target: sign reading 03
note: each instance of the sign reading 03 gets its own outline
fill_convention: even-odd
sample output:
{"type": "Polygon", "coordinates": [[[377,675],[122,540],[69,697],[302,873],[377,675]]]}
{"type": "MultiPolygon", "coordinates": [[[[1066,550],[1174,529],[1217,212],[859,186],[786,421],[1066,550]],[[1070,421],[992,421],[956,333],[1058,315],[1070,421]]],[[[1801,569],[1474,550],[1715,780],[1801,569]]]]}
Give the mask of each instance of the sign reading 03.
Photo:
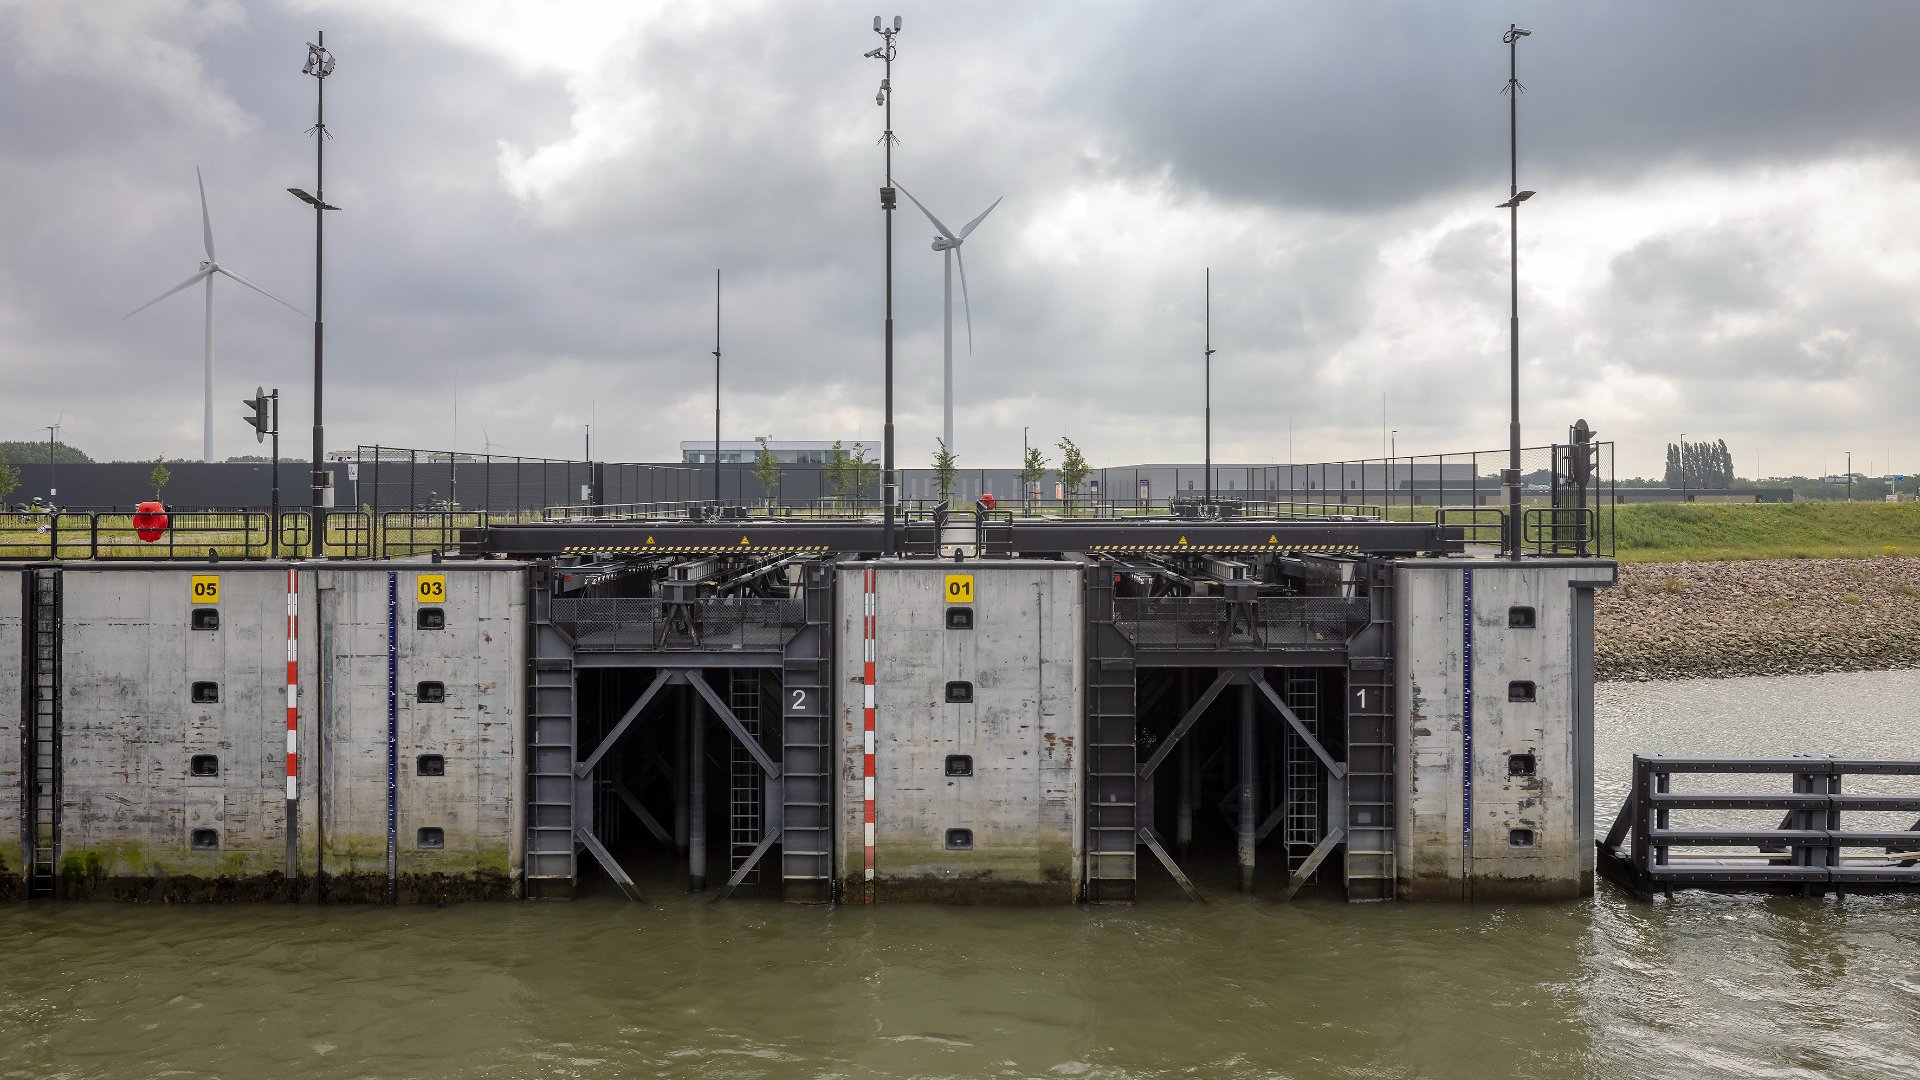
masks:
{"type": "Polygon", "coordinates": [[[446,599],[445,574],[423,574],[417,576],[416,587],[417,602],[425,604],[442,604],[446,599]]]}
{"type": "Polygon", "coordinates": [[[191,602],[197,605],[217,604],[220,598],[219,581],[218,575],[192,575],[190,583],[191,602]]]}
{"type": "Polygon", "coordinates": [[[974,576],[970,574],[947,574],[945,578],[944,596],[947,603],[958,604],[971,604],[974,600],[974,576]]]}

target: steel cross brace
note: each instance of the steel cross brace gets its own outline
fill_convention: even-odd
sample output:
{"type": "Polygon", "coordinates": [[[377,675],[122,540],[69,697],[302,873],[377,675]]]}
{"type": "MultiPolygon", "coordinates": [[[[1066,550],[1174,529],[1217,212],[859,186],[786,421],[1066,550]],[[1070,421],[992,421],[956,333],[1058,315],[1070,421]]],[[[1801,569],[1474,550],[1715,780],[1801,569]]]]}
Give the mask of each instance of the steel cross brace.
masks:
{"type": "Polygon", "coordinates": [[[1315,753],[1332,777],[1339,779],[1346,777],[1347,770],[1344,765],[1335,761],[1327,750],[1306,728],[1303,723],[1271,687],[1259,672],[1255,671],[1251,676],[1252,683],[1292,728],[1298,737],[1315,753]]]}
{"type": "Polygon", "coordinates": [[[640,697],[628,710],[587,759],[576,765],[574,772],[576,779],[587,779],[603,756],[610,751],[662,687],[670,681],[671,672],[662,669],[640,697]]]}
{"type": "Polygon", "coordinates": [[[691,669],[685,672],[685,676],[728,728],[736,739],[769,777],[780,777],[783,773],[782,767],[775,763],[729,708],[712,689],[698,669],[691,669]]]}

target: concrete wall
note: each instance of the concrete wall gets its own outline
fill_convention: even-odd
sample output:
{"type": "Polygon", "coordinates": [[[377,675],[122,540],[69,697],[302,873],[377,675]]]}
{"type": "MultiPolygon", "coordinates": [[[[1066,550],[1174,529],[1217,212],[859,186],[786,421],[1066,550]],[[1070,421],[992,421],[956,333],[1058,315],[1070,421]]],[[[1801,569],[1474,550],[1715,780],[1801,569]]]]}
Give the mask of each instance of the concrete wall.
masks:
{"type": "Polygon", "coordinates": [[[1405,899],[1484,901],[1568,898],[1591,894],[1593,857],[1592,836],[1591,590],[1595,579],[1612,580],[1612,564],[1538,561],[1523,564],[1451,561],[1401,562],[1396,571],[1397,728],[1400,740],[1396,868],[1398,895],[1405,899]],[[1510,627],[1510,612],[1518,606],[1534,609],[1533,628],[1510,627]],[[1515,682],[1533,683],[1533,701],[1510,700],[1515,682]],[[1531,755],[1531,774],[1515,768],[1515,755],[1531,755]],[[1463,611],[1470,576],[1471,611],[1463,611]]]}
{"type": "MultiPolygon", "coordinates": [[[[1072,562],[878,562],[876,680],[876,898],[979,902],[1072,902],[1079,894],[1082,858],[1079,802],[1083,651],[1082,567],[1072,562]],[[972,575],[974,629],[948,629],[947,577],[972,575]],[[972,703],[947,703],[948,681],[972,682],[972,703]],[[948,755],[971,756],[973,776],[947,777],[948,755]],[[972,850],[949,849],[947,831],[971,829],[972,850]]],[[[856,903],[864,889],[862,623],[864,563],[840,566],[836,649],[841,747],[840,849],[843,898],[856,903]]]]}
{"type": "MultiPolygon", "coordinates": [[[[522,843],[521,741],[524,708],[526,571],[516,564],[365,564],[299,569],[299,857],[293,881],[286,874],[286,568],[229,563],[197,566],[69,566],[63,572],[60,886],[64,896],[174,901],[326,896],[333,901],[384,900],[387,894],[388,774],[388,583],[397,587],[395,736],[396,894],[402,902],[517,895],[522,843]],[[444,578],[444,630],[419,629],[416,581],[423,572],[444,578]],[[191,629],[196,606],[218,611],[218,629],[191,629]],[[443,776],[415,775],[421,754],[441,755],[443,776]],[[218,601],[193,596],[195,578],[218,578],[218,601]],[[195,703],[190,688],[198,681],[218,686],[217,703],[195,703]],[[417,700],[424,679],[444,684],[444,702],[417,700]],[[195,755],[217,757],[216,775],[193,775],[195,755]],[[421,828],[441,829],[440,847],[422,846],[421,828]],[[211,844],[195,845],[195,832],[210,831],[211,844]]],[[[18,731],[5,743],[17,755],[18,731]]]]}
{"type": "Polygon", "coordinates": [[[345,567],[317,572],[325,658],[318,676],[326,688],[313,768],[307,771],[309,820],[302,837],[302,862],[319,874],[326,899],[382,901],[387,891],[389,577],[394,591],[395,692],[393,713],[395,892],[401,902],[518,896],[522,871],[524,784],[521,758],[525,715],[527,582],[525,568],[502,564],[415,564],[405,566],[345,567]],[[422,574],[444,576],[445,599],[433,605],[421,602],[417,585],[422,574]],[[421,629],[419,611],[436,606],[445,614],[445,629],[421,629]],[[446,700],[437,703],[420,700],[421,681],[441,682],[446,700]],[[441,755],[444,776],[419,775],[420,756],[441,755]],[[422,846],[421,829],[441,829],[441,847],[422,846]]]}
{"type": "Polygon", "coordinates": [[[0,567],[0,900],[18,898],[23,887],[24,849],[21,778],[22,727],[24,723],[23,572],[17,569],[0,567]]]}
{"type": "Polygon", "coordinates": [[[60,866],[62,896],[150,899],[267,898],[283,888],[285,863],[285,639],[286,579],[284,569],[231,564],[216,567],[149,569],[69,567],[62,571],[62,744],[60,866]],[[198,605],[219,611],[219,630],[190,630],[191,611],[198,605]],[[192,593],[195,577],[218,578],[218,603],[198,603],[192,593]],[[194,682],[211,682],[219,692],[215,704],[193,704],[190,689],[194,682]],[[190,776],[193,755],[217,756],[217,776],[190,776]],[[213,846],[199,851],[191,844],[195,830],[212,830],[213,846]]]}

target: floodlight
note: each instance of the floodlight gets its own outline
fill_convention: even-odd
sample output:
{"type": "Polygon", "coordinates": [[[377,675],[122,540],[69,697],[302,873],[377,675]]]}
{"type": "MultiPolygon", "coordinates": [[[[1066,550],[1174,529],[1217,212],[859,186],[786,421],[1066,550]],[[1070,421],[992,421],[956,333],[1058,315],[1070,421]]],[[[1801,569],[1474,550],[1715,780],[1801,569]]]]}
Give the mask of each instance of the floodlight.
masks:
{"type": "Polygon", "coordinates": [[[873,28],[876,32],[880,32],[882,29],[882,19],[880,15],[875,15],[873,21],[873,28]]]}
{"type": "Polygon", "coordinates": [[[902,19],[900,16],[896,15],[893,20],[893,30],[898,33],[902,27],[902,19]]]}
{"type": "Polygon", "coordinates": [[[318,44],[308,43],[309,55],[301,73],[324,79],[334,71],[335,61],[330,52],[318,44]]]}
{"type": "Polygon", "coordinates": [[[1509,200],[1500,204],[1496,204],[1496,208],[1514,208],[1520,203],[1525,202],[1537,193],[1531,190],[1524,190],[1519,192],[1509,200]]]}
{"type": "Polygon", "coordinates": [[[1530,36],[1531,30],[1510,25],[1510,30],[1503,35],[1503,43],[1513,44],[1520,37],[1530,36]]]}
{"type": "Polygon", "coordinates": [[[337,206],[325,203],[302,189],[289,187],[288,191],[302,201],[320,210],[339,210],[337,206]]]}

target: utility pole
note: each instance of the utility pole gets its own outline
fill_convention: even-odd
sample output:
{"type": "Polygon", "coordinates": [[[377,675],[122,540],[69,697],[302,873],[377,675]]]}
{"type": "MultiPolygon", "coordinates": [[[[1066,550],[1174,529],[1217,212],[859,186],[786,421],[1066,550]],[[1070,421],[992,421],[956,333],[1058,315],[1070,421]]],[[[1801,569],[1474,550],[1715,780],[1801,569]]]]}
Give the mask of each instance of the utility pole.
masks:
{"type": "Polygon", "coordinates": [[[317,33],[316,42],[308,44],[309,54],[302,72],[316,79],[316,123],[311,130],[316,139],[316,185],[312,195],[295,187],[288,191],[315,209],[315,283],[312,457],[310,474],[311,494],[310,502],[312,554],[317,557],[324,556],[326,499],[331,478],[325,466],[323,401],[324,347],[323,288],[324,214],[339,208],[324,202],[324,144],[331,136],[324,122],[324,81],[334,70],[335,60],[324,46],[324,31],[317,33]]]}
{"type": "Polygon", "coordinates": [[[1204,401],[1203,467],[1205,475],[1205,505],[1209,508],[1202,512],[1210,516],[1213,502],[1213,478],[1211,470],[1211,433],[1210,378],[1211,358],[1215,350],[1211,348],[1210,327],[1210,266],[1205,271],[1205,327],[1203,391],[1204,401]]]}
{"type": "Polygon", "coordinates": [[[883,436],[883,518],[882,555],[895,555],[895,522],[896,488],[893,401],[894,334],[892,264],[892,214],[896,205],[896,191],[891,180],[891,151],[896,140],[891,127],[891,65],[897,54],[895,38],[901,29],[902,19],[896,14],[889,29],[876,14],[872,28],[883,38],[883,45],[865,54],[867,58],[880,59],[884,66],[883,78],[875,102],[885,109],[885,125],[881,140],[885,153],[885,181],[880,193],[885,222],[884,417],[883,436]]]}
{"type": "Polygon", "coordinates": [[[713,470],[714,486],[714,501],[717,507],[721,499],[721,362],[722,358],[720,334],[721,326],[721,271],[716,267],[715,286],[715,341],[714,345],[715,405],[714,464],[713,470]]]}
{"type": "Polygon", "coordinates": [[[48,505],[51,510],[57,496],[56,473],[56,459],[55,452],[57,431],[61,425],[57,423],[46,427],[49,432],[49,474],[48,505]]]}
{"type": "Polygon", "coordinates": [[[1510,77],[1505,91],[1510,98],[1510,198],[1499,207],[1510,209],[1511,297],[1510,333],[1510,446],[1509,465],[1505,479],[1508,492],[1507,548],[1512,561],[1520,561],[1522,537],[1521,446],[1519,376],[1518,253],[1518,206],[1536,193],[1530,190],[1523,192],[1517,186],[1517,96],[1523,89],[1517,78],[1517,42],[1532,33],[1511,23],[1503,38],[1510,51],[1510,77]]]}

